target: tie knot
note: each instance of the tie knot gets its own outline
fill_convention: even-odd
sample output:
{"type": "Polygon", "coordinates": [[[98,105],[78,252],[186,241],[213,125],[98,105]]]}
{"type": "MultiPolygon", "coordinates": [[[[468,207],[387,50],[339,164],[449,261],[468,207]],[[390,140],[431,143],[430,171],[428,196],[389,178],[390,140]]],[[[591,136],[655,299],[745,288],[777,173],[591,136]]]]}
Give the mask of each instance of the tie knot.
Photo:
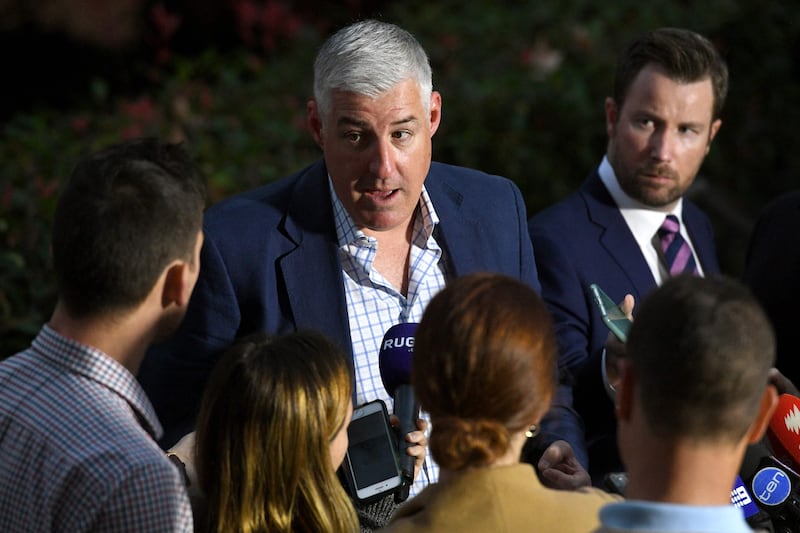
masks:
{"type": "Polygon", "coordinates": [[[674,234],[680,232],[680,223],[678,219],[675,215],[669,214],[671,215],[667,215],[664,221],[660,227],[658,231],[659,236],[662,237],[668,234],[674,234]]]}

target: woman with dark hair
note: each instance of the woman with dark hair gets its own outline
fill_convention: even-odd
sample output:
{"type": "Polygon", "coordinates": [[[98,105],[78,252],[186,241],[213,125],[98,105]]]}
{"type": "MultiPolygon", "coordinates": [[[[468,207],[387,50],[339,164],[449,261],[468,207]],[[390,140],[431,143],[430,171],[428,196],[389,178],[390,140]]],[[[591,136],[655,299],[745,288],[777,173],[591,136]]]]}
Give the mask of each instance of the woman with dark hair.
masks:
{"type": "Polygon", "coordinates": [[[398,509],[387,531],[395,532],[456,531],[522,531],[571,532],[590,531],[598,525],[598,508],[617,498],[597,489],[586,489],[570,492],[548,489],[541,484],[532,466],[520,463],[521,449],[549,407],[555,389],[557,348],[550,317],[541,299],[532,288],[517,280],[499,274],[474,274],[456,280],[435,296],[426,309],[416,334],[412,375],[412,385],[423,409],[430,413],[431,423],[430,450],[441,469],[441,480],[398,509]]]}

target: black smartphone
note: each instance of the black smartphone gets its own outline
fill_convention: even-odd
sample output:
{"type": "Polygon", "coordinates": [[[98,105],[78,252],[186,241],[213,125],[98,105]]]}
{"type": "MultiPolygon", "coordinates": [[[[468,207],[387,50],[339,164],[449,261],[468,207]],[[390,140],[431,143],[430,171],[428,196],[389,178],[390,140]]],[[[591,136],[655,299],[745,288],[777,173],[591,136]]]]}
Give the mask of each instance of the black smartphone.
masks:
{"type": "Polygon", "coordinates": [[[402,475],[398,464],[394,432],[391,427],[387,410],[383,400],[374,400],[356,408],[347,430],[349,443],[343,466],[344,474],[352,497],[361,502],[370,502],[395,491],[402,483],[402,475]]]}
{"type": "Polygon", "coordinates": [[[593,283],[590,288],[593,298],[600,311],[602,319],[607,326],[621,342],[625,343],[627,340],[627,336],[632,323],[622,310],[598,285],[593,283]]]}

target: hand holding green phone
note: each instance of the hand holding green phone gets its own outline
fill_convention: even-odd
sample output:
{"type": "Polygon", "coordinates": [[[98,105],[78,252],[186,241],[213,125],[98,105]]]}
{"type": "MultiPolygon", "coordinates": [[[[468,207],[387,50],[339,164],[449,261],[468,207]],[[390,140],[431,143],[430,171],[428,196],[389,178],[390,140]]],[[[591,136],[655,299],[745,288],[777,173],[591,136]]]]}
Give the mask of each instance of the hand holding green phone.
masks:
{"type": "MultiPolygon", "coordinates": [[[[632,323],[620,307],[596,284],[591,284],[590,288],[593,298],[599,309],[604,322],[620,342],[625,343],[632,323]]],[[[608,355],[607,351],[604,347],[602,354],[601,370],[604,386],[610,398],[615,401],[616,393],[615,384],[619,378],[619,371],[616,357],[608,355]]]]}
{"type": "Polygon", "coordinates": [[[632,322],[623,311],[598,285],[593,283],[590,287],[593,297],[600,311],[603,321],[621,342],[626,343],[627,337],[632,322]]]}

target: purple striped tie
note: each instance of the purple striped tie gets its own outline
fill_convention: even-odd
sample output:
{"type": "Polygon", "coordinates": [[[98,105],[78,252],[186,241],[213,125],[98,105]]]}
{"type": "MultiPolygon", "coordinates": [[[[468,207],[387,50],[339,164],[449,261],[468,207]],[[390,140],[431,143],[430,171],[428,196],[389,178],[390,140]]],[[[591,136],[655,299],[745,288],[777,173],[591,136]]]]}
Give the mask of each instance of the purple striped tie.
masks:
{"type": "Polygon", "coordinates": [[[666,266],[671,276],[677,275],[683,273],[697,273],[695,260],[691,249],[689,245],[680,234],[680,223],[678,219],[675,215],[668,215],[663,223],[657,232],[660,242],[666,266]]]}

